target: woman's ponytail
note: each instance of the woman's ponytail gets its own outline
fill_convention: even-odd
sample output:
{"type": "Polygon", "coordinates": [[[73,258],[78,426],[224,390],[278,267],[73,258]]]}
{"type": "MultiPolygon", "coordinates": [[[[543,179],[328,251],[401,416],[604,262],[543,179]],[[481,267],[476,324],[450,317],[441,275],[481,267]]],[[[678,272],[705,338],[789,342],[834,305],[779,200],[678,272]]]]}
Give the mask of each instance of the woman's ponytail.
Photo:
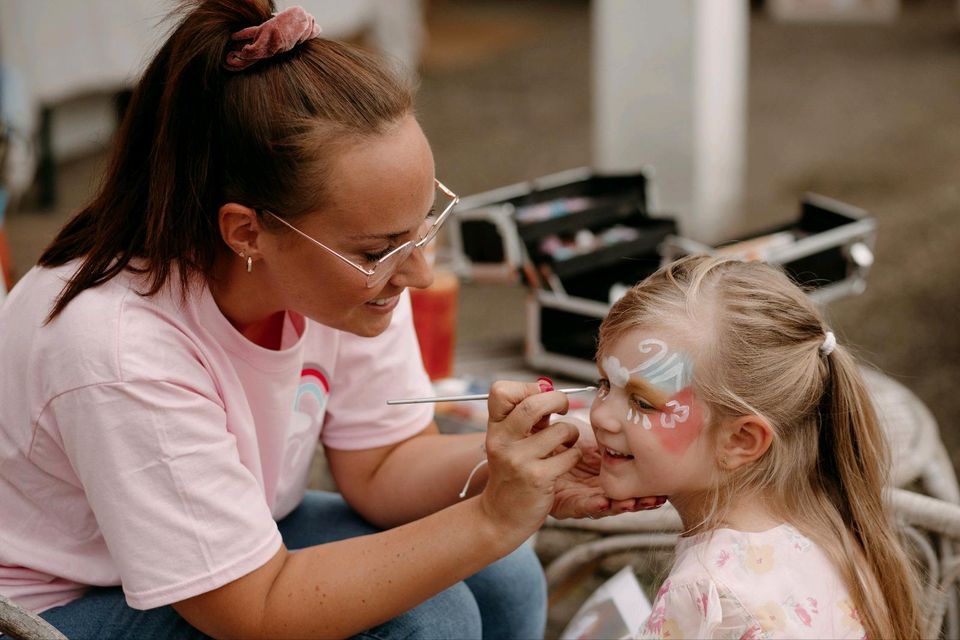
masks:
{"type": "Polygon", "coordinates": [[[48,318],[53,319],[77,295],[110,279],[127,268],[133,259],[140,259],[150,277],[146,295],[155,294],[170,277],[172,264],[179,263],[179,276],[185,289],[191,274],[209,272],[217,255],[219,233],[215,215],[221,158],[220,146],[215,138],[222,107],[226,73],[222,70],[231,32],[244,25],[257,24],[268,18],[273,7],[269,1],[233,2],[222,0],[205,0],[201,2],[181,2],[180,11],[189,11],[154,56],[134,91],[114,143],[114,149],[103,185],[95,199],[65,226],[39,259],[40,266],[57,266],[81,257],[81,263],[59,296],[48,318]]]}
{"type": "Polygon", "coordinates": [[[414,89],[409,78],[363,50],[319,37],[303,41],[241,70],[227,69],[227,53],[237,51],[232,35],[270,20],[275,7],[270,0],[182,0],[174,15],[181,17],[137,84],[114,144],[113,154],[103,184],[92,202],[67,224],[39,259],[40,266],[56,267],[78,259],[79,265],[56,301],[47,320],[53,320],[80,292],[105,282],[126,269],[141,271],[146,278],[144,296],[158,292],[172,274],[178,274],[184,297],[190,283],[209,278],[219,257],[228,250],[220,235],[217,215],[222,204],[233,202],[292,218],[324,208],[333,157],[344,145],[384,131],[411,112],[414,89]]]}

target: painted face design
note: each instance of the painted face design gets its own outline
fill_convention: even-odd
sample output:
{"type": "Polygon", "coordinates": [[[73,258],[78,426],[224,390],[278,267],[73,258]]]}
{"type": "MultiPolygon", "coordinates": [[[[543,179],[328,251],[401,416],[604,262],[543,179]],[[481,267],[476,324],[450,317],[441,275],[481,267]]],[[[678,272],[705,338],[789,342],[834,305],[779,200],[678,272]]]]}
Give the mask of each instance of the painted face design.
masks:
{"type": "Polygon", "coordinates": [[[608,397],[612,386],[629,396],[625,418],[627,423],[639,425],[647,431],[653,431],[666,449],[680,453],[699,435],[702,424],[702,412],[695,401],[692,387],[693,369],[692,359],[681,351],[672,351],[665,341],[655,338],[647,338],[640,341],[637,346],[640,357],[633,368],[627,368],[616,355],[607,355],[601,359],[601,368],[606,377],[606,383],[601,383],[597,398],[602,402],[608,397]]]}
{"type": "Polygon", "coordinates": [[[606,495],[615,499],[654,495],[678,497],[699,492],[711,485],[715,448],[710,440],[702,437],[708,420],[708,409],[697,396],[693,383],[695,361],[683,342],[664,339],[663,333],[653,332],[643,326],[626,332],[607,346],[597,362],[602,376],[597,397],[591,408],[590,419],[602,457],[599,481],[606,495]]]}

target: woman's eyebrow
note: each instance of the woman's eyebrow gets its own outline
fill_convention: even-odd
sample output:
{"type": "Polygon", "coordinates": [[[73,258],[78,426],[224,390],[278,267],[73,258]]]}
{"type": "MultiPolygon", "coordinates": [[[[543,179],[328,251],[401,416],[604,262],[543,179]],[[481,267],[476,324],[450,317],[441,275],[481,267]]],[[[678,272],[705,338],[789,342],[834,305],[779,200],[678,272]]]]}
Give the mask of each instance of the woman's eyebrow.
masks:
{"type": "MultiPolygon", "coordinates": [[[[357,241],[382,240],[388,240],[392,241],[401,239],[405,235],[409,234],[410,230],[405,230],[404,231],[375,233],[366,233],[360,232],[353,234],[351,234],[350,239],[357,241]]],[[[425,220],[431,213],[435,211],[435,201],[424,215],[425,220]]]]}
{"type": "Polygon", "coordinates": [[[350,239],[358,241],[381,240],[396,240],[409,233],[409,231],[403,231],[399,232],[369,233],[363,233],[351,234],[350,239]]]}

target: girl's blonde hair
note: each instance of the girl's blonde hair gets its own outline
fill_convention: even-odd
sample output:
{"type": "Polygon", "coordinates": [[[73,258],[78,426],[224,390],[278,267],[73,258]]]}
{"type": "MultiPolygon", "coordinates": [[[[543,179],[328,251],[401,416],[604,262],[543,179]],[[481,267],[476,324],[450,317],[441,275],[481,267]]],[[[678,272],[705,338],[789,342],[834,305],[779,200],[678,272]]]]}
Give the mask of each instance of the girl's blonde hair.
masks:
{"type": "Polygon", "coordinates": [[[828,329],[810,299],[779,269],[760,263],[694,255],[668,265],[630,290],[611,310],[600,329],[598,353],[602,354],[616,339],[634,327],[671,327],[685,334],[696,358],[694,388],[711,413],[711,425],[728,416],[757,415],[766,420],[775,432],[771,446],[758,461],[722,475],[711,501],[715,506],[704,522],[707,529],[718,525],[733,496],[761,498],[785,520],[821,545],[843,576],[868,638],[913,638],[921,635],[913,573],[890,521],[882,495],[888,479],[889,459],[887,444],[853,357],[842,345],[822,350],[828,329]]]}

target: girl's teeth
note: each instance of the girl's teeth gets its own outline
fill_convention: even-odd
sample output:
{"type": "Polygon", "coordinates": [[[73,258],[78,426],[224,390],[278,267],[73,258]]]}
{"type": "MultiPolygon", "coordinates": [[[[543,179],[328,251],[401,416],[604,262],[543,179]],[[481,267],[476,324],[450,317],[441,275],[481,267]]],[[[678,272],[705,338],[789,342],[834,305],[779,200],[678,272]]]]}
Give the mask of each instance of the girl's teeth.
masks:
{"type": "Polygon", "coordinates": [[[605,449],[606,453],[612,457],[627,458],[632,458],[632,455],[622,453],[608,449],[605,449]]]}
{"type": "Polygon", "coordinates": [[[370,302],[373,304],[379,306],[383,306],[387,304],[391,301],[391,298],[383,298],[381,299],[377,299],[370,302]]]}

